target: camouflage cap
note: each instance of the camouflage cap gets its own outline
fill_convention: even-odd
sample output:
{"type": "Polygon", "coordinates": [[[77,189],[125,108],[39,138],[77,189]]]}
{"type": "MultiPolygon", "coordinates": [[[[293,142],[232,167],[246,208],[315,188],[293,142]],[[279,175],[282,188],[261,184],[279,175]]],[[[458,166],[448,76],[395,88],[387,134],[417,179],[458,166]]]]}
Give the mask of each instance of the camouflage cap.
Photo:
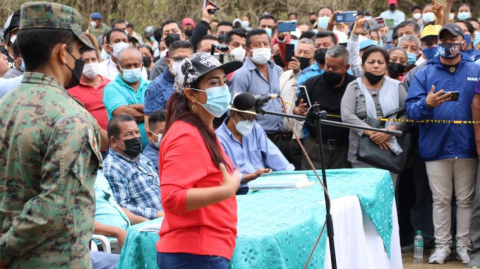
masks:
{"type": "Polygon", "coordinates": [[[72,7],[50,2],[29,2],[22,5],[21,7],[20,30],[27,29],[43,28],[44,29],[62,29],[71,30],[84,44],[86,46],[93,49],[94,47],[82,31],[81,26],[81,16],[79,12],[72,7]]]}

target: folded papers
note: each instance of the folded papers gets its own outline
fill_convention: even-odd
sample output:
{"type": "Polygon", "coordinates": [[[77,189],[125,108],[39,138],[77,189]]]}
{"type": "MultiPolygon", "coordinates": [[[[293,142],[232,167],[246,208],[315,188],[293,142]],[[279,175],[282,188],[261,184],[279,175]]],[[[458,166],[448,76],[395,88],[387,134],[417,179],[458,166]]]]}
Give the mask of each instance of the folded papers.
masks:
{"type": "Polygon", "coordinates": [[[249,190],[255,190],[276,189],[299,189],[308,187],[316,183],[313,181],[309,181],[306,174],[286,174],[281,175],[266,175],[259,178],[248,183],[249,190]]]}

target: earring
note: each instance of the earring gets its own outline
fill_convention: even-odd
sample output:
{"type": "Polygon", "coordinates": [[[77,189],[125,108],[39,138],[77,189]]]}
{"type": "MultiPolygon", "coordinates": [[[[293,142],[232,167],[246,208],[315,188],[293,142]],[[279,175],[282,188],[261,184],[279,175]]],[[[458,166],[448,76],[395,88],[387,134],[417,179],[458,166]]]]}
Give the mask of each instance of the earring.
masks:
{"type": "Polygon", "coordinates": [[[196,105],[192,105],[191,109],[193,110],[191,111],[196,111],[197,110],[197,106],[196,105]]]}

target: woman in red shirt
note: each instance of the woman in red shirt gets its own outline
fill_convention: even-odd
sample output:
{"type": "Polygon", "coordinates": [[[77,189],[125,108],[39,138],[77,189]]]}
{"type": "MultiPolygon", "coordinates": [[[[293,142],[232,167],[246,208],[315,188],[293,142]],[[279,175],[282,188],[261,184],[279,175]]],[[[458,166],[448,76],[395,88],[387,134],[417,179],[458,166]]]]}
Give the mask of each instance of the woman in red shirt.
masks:
{"type": "Polygon", "coordinates": [[[159,165],[159,173],[161,180],[161,198],[165,216],[159,234],[160,238],[156,245],[158,266],[163,269],[190,268],[201,269],[205,268],[226,269],[233,254],[237,230],[237,207],[235,195],[240,183],[238,169],[234,173],[232,163],[221,147],[213,129],[213,121],[215,117],[220,117],[227,111],[231,98],[228,87],[225,83],[227,74],[241,67],[242,62],[232,62],[222,65],[209,53],[197,53],[184,60],[176,74],[174,87],[176,91],[170,98],[167,104],[167,116],[165,129],[160,148],[159,165]]]}

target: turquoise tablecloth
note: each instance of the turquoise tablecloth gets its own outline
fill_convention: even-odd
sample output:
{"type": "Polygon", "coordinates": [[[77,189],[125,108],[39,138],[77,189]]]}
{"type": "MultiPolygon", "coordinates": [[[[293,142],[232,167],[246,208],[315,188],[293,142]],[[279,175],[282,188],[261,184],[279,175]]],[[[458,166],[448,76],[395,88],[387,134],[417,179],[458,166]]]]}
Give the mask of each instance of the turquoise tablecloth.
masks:
{"type": "MultiPolygon", "coordinates": [[[[325,220],[325,210],[323,190],[320,184],[316,184],[308,188],[299,190],[268,190],[251,193],[243,196],[237,196],[238,202],[238,236],[233,258],[230,264],[230,268],[260,269],[275,268],[302,268],[311,251],[325,220]]],[[[364,210],[375,226],[384,243],[387,252],[390,256],[390,245],[392,230],[392,207],[394,192],[390,173],[384,170],[372,169],[346,169],[344,170],[328,170],[327,175],[329,192],[332,199],[347,196],[357,195],[364,210]]],[[[117,268],[157,268],[155,244],[159,237],[157,233],[151,232],[139,232],[138,229],[153,222],[161,222],[162,218],[130,227],[117,268]]],[[[309,268],[323,268],[326,244],[326,229],[311,260],[309,268]]],[[[273,174],[307,173],[309,180],[317,181],[313,171],[300,171],[298,172],[278,172],[273,174]]]]}

